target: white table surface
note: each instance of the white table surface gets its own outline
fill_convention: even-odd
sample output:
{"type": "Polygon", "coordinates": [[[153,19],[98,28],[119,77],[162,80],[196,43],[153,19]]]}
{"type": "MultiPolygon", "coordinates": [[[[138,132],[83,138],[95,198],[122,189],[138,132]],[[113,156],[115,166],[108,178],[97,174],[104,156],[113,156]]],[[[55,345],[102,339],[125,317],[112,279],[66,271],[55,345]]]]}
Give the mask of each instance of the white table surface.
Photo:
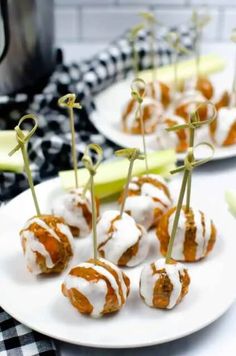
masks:
{"type": "MultiPolygon", "coordinates": [[[[155,355],[160,356],[208,356],[210,355],[219,356],[223,355],[232,356],[236,355],[236,301],[229,310],[218,320],[209,326],[187,337],[174,341],[160,345],[145,348],[125,350],[112,350],[96,349],[72,345],[62,342],[56,341],[56,344],[62,356],[73,356],[77,355],[84,356],[97,356],[120,355],[121,353],[125,356],[155,355]]],[[[201,184],[203,197],[205,191],[214,204],[216,194],[222,197],[226,188],[231,189],[236,188],[236,158],[224,160],[225,161],[212,162],[198,170],[195,174],[195,178],[200,178],[204,184],[201,184]]],[[[79,60],[91,56],[104,47],[104,43],[99,43],[95,46],[89,44],[63,45],[66,63],[72,60],[79,60]]],[[[208,45],[204,45],[204,52],[214,52],[223,55],[229,64],[222,85],[231,87],[233,61],[234,57],[234,47],[230,44],[213,43],[208,45]]]]}

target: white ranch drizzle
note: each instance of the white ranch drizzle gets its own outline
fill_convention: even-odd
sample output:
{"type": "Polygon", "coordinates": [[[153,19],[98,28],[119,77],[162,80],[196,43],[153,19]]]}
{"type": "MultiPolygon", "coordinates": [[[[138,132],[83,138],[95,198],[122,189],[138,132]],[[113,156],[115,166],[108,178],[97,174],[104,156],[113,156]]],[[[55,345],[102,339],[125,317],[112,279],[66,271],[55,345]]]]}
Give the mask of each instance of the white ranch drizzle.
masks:
{"type": "Polygon", "coordinates": [[[132,257],[127,264],[127,266],[133,266],[141,262],[146,255],[148,250],[147,241],[143,244],[141,244],[141,239],[147,240],[146,237],[146,232],[142,233],[136,224],[134,219],[127,214],[123,213],[122,219],[116,220],[113,224],[115,230],[112,235],[110,240],[108,232],[110,228],[112,220],[119,216],[119,211],[112,210],[104,212],[104,213],[98,222],[97,227],[98,242],[98,246],[105,243],[100,249],[104,251],[105,258],[116,264],[117,264],[122,255],[131,247],[139,241],[139,246],[138,250],[137,255],[132,257]]]}
{"type": "Polygon", "coordinates": [[[131,216],[135,219],[136,223],[142,225],[147,229],[153,224],[154,216],[154,203],[151,197],[147,196],[140,196],[142,195],[134,196],[136,195],[127,197],[125,204],[125,210],[126,212],[130,212],[131,216]]]}
{"type": "Polygon", "coordinates": [[[208,246],[209,241],[211,237],[212,228],[211,223],[212,225],[211,219],[210,219],[204,215],[205,227],[204,244],[204,246],[203,253],[206,254],[208,246]]]}
{"type": "MultiPolygon", "coordinates": [[[[185,214],[183,210],[181,210],[180,214],[179,221],[173,246],[172,255],[173,258],[177,260],[183,260],[185,259],[184,254],[184,243],[185,239],[186,223],[186,219],[185,214]]],[[[168,233],[170,237],[173,225],[175,215],[174,211],[169,217],[168,228],[168,233]]]]}
{"type": "Polygon", "coordinates": [[[68,241],[72,248],[73,248],[74,242],[74,240],[70,230],[68,226],[62,223],[57,223],[57,227],[60,232],[64,235],[65,235],[68,241]]]}
{"type": "MultiPolygon", "coordinates": [[[[166,264],[165,259],[160,259],[153,263],[157,270],[165,269],[167,275],[173,287],[170,296],[169,303],[167,309],[173,308],[176,304],[181,294],[182,286],[180,279],[179,273],[182,274],[184,270],[184,266],[182,264],[178,263],[174,265],[166,264]]],[[[147,305],[153,307],[154,289],[157,282],[160,276],[160,273],[153,274],[152,266],[149,264],[144,267],[141,273],[140,286],[140,293],[143,297],[147,305]]]]}
{"type": "MultiPolygon", "coordinates": [[[[140,188],[138,184],[139,180],[139,177],[133,177],[131,182],[129,185],[129,189],[134,191],[140,189],[140,192],[140,196],[129,196],[126,200],[125,207],[125,211],[130,213],[137,223],[144,226],[147,229],[154,224],[154,209],[157,208],[161,209],[163,212],[172,204],[169,198],[163,190],[157,187],[151,182],[145,182],[141,184],[140,188]],[[160,201],[156,201],[155,198],[159,200],[160,201]]],[[[150,178],[162,184],[167,188],[166,182],[161,176],[154,174],[142,175],[142,178],[150,178]]]]}
{"type": "Polygon", "coordinates": [[[135,191],[139,190],[139,186],[133,181],[131,179],[131,182],[129,184],[129,190],[135,191]]]}
{"type": "MultiPolygon", "coordinates": [[[[142,106],[142,110],[144,110],[146,106],[151,106],[152,108],[152,113],[150,117],[148,119],[145,125],[147,126],[151,126],[155,124],[160,116],[162,115],[162,109],[161,104],[158,103],[153,99],[149,97],[145,97],[143,100],[142,106]]],[[[138,107],[138,103],[135,103],[134,107],[133,108],[125,117],[126,127],[130,130],[132,129],[135,119],[135,113],[138,107]]]]}
{"type": "Polygon", "coordinates": [[[231,128],[236,121],[236,108],[221,108],[218,112],[218,116],[216,120],[216,130],[214,135],[214,139],[215,141],[218,145],[222,145],[226,139],[229,133],[231,128]]]}
{"type": "MultiPolygon", "coordinates": [[[[166,206],[170,206],[171,202],[167,195],[166,194],[163,190],[155,186],[151,183],[144,183],[141,188],[141,195],[146,196],[160,200],[161,206],[162,209],[164,204],[165,207],[166,206]]],[[[156,201],[155,203],[157,203],[156,201]]]]}
{"type": "Polygon", "coordinates": [[[105,264],[113,269],[117,274],[121,287],[122,292],[125,300],[127,295],[128,289],[128,285],[127,287],[124,281],[122,270],[120,269],[114,264],[109,261],[102,258],[98,259],[105,264]]]}
{"type": "MultiPolygon", "coordinates": [[[[27,265],[33,274],[38,274],[42,273],[42,272],[36,261],[36,252],[40,253],[45,259],[45,263],[47,268],[52,268],[56,265],[52,261],[50,253],[46,249],[44,245],[40,242],[35,234],[29,230],[30,226],[33,224],[37,224],[50,234],[54,238],[58,241],[61,242],[60,238],[52,228],[44,221],[38,217],[36,217],[27,221],[21,234],[21,239],[25,239],[25,256],[27,265]]],[[[58,223],[57,226],[61,233],[66,236],[68,242],[73,249],[73,238],[69,229],[66,225],[62,223],[58,223]]]]}
{"type": "Polygon", "coordinates": [[[64,281],[65,286],[68,290],[73,288],[77,290],[84,296],[88,299],[89,303],[93,306],[93,309],[91,315],[95,317],[97,317],[101,316],[103,310],[105,305],[107,292],[107,287],[106,282],[102,279],[101,279],[95,283],[92,282],[80,277],[69,275],[66,278],[65,283],[64,281]]]}
{"type": "Polygon", "coordinates": [[[196,90],[190,90],[186,92],[185,93],[185,97],[184,95],[180,101],[179,100],[179,105],[188,105],[187,111],[188,113],[189,114],[195,110],[196,108],[196,104],[191,102],[195,101],[200,102],[201,102],[206,100],[202,94],[202,93],[196,90]]]}
{"type": "Polygon", "coordinates": [[[26,226],[25,224],[24,229],[28,229],[32,224],[36,224],[42,228],[46,231],[54,238],[59,241],[60,241],[60,239],[58,235],[56,233],[50,226],[41,219],[39,217],[35,217],[27,221],[26,226]]]}
{"type": "Polygon", "coordinates": [[[203,255],[204,257],[204,248],[205,240],[203,232],[203,231],[202,219],[201,212],[197,210],[195,211],[194,212],[194,220],[196,228],[196,230],[195,241],[197,245],[196,250],[196,255],[195,259],[200,259],[203,255]]]}
{"type": "Polygon", "coordinates": [[[156,181],[162,183],[166,188],[167,186],[166,182],[163,177],[157,174],[151,173],[147,175],[145,174],[141,176],[144,177],[150,178],[156,181]]]}
{"type": "Polygon", "coordinates": [[[177,125],[186,123],[184,119],[182,117],[175,115],[171,114],[166,118],[165,118],[163,122],[158,126],[158,129],[156,134],[156,138],[159,146],[164,149],[169,148],[176,148],[178,145],[180,141],[179,136],[178,138],[177,132],[173,131],[169,132],[166,129],[170,127],[170,126],[167,122],[168,119],[172,120],[177,125]]]}
{"type": "Polygon", "coordinates": [[[139,227],[141,231],[141,237],[139,241],[138,250],[137,254],[133,256],[132,257],[127,263],[128,268],[129,267],[132,267],[137,265],[144,261],[148,253],[149,247],[149,242],[148,242],[146,229],[141,225],[139,225],[139,227]]]}
{"type": "Polygon", "coordinates": [[[53,268],[54,266],[50,253],[46,250],[45,246],[38,240],[34,233],[28,230],[23,230],[21,234],[21,239],[24,240],[25,250],[25,255],[26,263],[29,269],[32,273],[36,275],[42,273],[42,272],[36,260],[36,252],[37,252],[42,255],[45,259],[45,263],[48,269],[49,268],[53,268]]]}
{"type": "Polygon", "coordinates": [[[58,199],[56,201],[53,207],[53,212],[55,215],[63,217],[63,218],[67,224],[73,227],[79,228],[80,232],[80,236],[83,237],[87,236],[90,232],[90,227],[87,222],[83,214],[83,210],[81,206],[78,206],[78,204],[86,205],[87,209],[91,212],[91,201],[89,192],[87,192],[84,200],[82,197],[82,188],[77,188],[79,189],[74,189],[68,193],[65,194],[58,199]]]}
{"type": "MultiPolygon", "coordinates": [[[[74,288],[76,289],[85,296],[93,307],[91,315],[95,317],[101,316],[105,306],[106,302],[106,298],[108,291],[107,284],[103,279],[99,279],[97,282],[87,281],[86,278],[79,277],[69,274],[66,278],[64,284],[67,290],[74,288]]],[[[117,297],[119,307],[123,306],[119,290],[119,286],[117,282],[115,277],[104,267],[90,263],[86,262],[78,265],[77,267],[84,268],[91,268],[101,275],[105,277],[109,282],[115,293],[117,297]]],[[[99,259],[103,262],[108,265],[117,272],[119,279],[121,283],[121,287],[124,299],[126,299],[127,288],[126,288],[121,271],[110,263],[103,259],[99,259]]]]}
{"type": "Polygon", "coordinates": [[[148,85],[146,87],[146,94],[147,96],[151,96],[152,98],[152,93],[154,90],[154,99],[161,102],[162,100],[162,95],[161,86],[159,81],[154,81],[156,82],[148,83],[148,85]]]}
{"type": "MultiPolygon", "coordinates": [[[[207,250],[208,243],[210,239],[211,235],[211,220],[204,215],[205,227],[205,236],[203,233],[204,231],[202,221],[201,212],[196,209],[191,209],[194,217],[194,223],[196,228],[195,241],[197,245],[196,248],[196,252],[195,259],[197,260],[203,257],[207,250]]],[[[184,251],[184,247],[186,227],[187,222],[185,214],[183,210],[181,210],[179,222],[176,235],[174,242],[173,250],[172,255],[174,259],[179,260],[185,260],[184,251]]],[[[175,213],[174,211],[169,218],[168,229],[168,233],[170,237],[172,229],[175,213]]]]}

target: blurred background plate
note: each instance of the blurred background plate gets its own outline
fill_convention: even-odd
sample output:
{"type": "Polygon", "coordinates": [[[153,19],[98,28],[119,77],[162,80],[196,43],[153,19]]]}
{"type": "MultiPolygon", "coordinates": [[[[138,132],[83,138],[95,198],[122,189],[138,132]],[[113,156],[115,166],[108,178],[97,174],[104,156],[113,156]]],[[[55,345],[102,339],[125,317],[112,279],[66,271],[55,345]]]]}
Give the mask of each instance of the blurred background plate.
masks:
{"type": "MultiPolygon", "coordinates": [[[[96,109],[90,115],[90,119],[98,130],[108,139],[120,146],[127,147],[137,147],[143,150],[142,139],[140,135],[133,135],[125,133],[121,130],[121,114],[127,102],[131,96],[130,93],[130,85],[133,79],[132,76],[111,86],[96,96],[95,101],[96,109]]],[[[225,58],[227,64],[225,71],[210,76],[211,79],[215,88],[216,95],[223,93],[224,89],[229,89],[232,81],[231,77],[233,72],[232,65],[228,65],[229,57],[227,52],[225,58]]],[[[216,160],[228,158],[236,156],[236,145],[225,147],[216,147],[213,159],[216,160]]],[[[150,150],[158,150],[154,133],[149,135],[146,135],[147,148],[150,150]]],[[[208,154],[204,148],[199,153],[199,159],[204,157],[208,154]]],[[[183,160],[185,153],[177,153],[177,160],[183,160]]]]}

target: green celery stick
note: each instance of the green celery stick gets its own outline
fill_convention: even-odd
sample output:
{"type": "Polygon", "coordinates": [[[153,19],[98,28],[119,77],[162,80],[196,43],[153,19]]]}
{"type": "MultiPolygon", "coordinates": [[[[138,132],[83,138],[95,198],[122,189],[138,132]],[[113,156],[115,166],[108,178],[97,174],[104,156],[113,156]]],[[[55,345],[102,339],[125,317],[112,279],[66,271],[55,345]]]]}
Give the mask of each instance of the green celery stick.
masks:
{"type": "Polygon", "coordinates": [[[13,130],[8,130],[4,131],[0,131],[0,171],[9,171],[19,173],[23,171],[24,167],[24,162],[20,151],[16,152],[13,156],[9,157],[9,152],[11,151],[12,147],[16,146],[17,143],[16,138],[16,132],[13,130]]]}
{"type": "MultiPolygon", "coordinates": [[[[224,59],[217,55],[213,54],[209,54],[200,57],[200,61],[199,74],[202,75],[209,75],[216,72],[222,71],[225,67],[225,63],[224,59]]],[[[196,61],[194,59],[179,61],[178,68],[178,80],[179,84],[185,80],[193,77],[193,73],[195,73],[196,61]]],[[[174,81],[174,76],[173,65],[166,65],[158,68],[158,80],[165,82],[167,84],[172,84],[174,81]]],[[[153,74],[153,70],[148,70],[140,72],[139,77],[143,79],[144,81],[148,82],[152,81],[153,74]]]]}
{"type": "MultiPolygon", "coordinates": [[[[104,198],[112,195],[121,191],[123,188],[127,174],[128,166],[128,160],[122,159],[116,159],[109,162],[105,162],[101,164],[95,177],[95,191],[96,195],[100,198],[104,198]]],[[[175,165],[176,159],[176,155],[174,150],[165,150],[167,151],[154,152],[148,153],[149,171],[151,173],[155,173],[167,176],[170,169],[172,169],[175,165]]],[[[58,173],[61,179],[62,187],[66,190],[73,188],[73,171],[65,171],[58,173]]],[[[141,161],[136,160],[134,164],[133,172],[133,176],[137,175],[141,175],[145,173],[145,164],[141,161]]],[[[78,170],[79,184],[82,186],[84,186],[89,178],[87,170],[83,168],[78,170]]]]}
{"type": "Polygon", "coordinates": [[[236,190],[229,190],[225,192],[225,198],[228,205],[229,210],[234,217],[236,217],[236,190]]]}

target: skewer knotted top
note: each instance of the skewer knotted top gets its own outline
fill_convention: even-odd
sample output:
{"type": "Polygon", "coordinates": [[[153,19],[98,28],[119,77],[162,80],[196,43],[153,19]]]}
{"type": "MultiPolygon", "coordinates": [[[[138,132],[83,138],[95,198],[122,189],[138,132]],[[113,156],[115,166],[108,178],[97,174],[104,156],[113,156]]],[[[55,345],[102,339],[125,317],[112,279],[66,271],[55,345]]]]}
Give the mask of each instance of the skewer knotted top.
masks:
{"type": "Polygon", "coordinates": [[[134,99],[139,103],[137,104],[142,104],[144,97],[146,93],[146,84],[144,80],[140,78],[137,78],[133,80],[131,84],[131,94],[134,99]]]}
{"type": "Polygon", "coordinates": [[[82,158],[82,161],[85,167],[90,173],[90,174],[94,176],[96,173],[97,169],[99,166],[102,160],[103,155],[103,151],[101,147],[99,145],[95,144],[90,144],[86,147],[85,152],[82,158]],[[95,151],[97,155],[96,161],[94,163],[91,156],[91,150],[95,151]]]}
{"type": "Polygon", "coordinates": [[[69,93],[63,96],[58,99],[58,105],[62,107],[66,108],[66,107],[71,109],[73,108],[82,109],[82,107],[79,102],[76,102],[76,95],[73,93],[69,93]]]}
{"type": "Polygon", "coordinates": [[[38,125],[38,121],[35,115],[31,114],[26,114],[28,115],[25,115],[20,119],[18,124],[14,129],[16,133],[16,137],[18,144],[10,151],[9,156],[11,156],[25,145],[30,139],[34,134],[37,129],[38,125]],[[26,134],[24,132],[21,128],[20,125],[26,120],[30,120],[28,119],[32,120],[34,125],[32,129],[26,134]]]}

